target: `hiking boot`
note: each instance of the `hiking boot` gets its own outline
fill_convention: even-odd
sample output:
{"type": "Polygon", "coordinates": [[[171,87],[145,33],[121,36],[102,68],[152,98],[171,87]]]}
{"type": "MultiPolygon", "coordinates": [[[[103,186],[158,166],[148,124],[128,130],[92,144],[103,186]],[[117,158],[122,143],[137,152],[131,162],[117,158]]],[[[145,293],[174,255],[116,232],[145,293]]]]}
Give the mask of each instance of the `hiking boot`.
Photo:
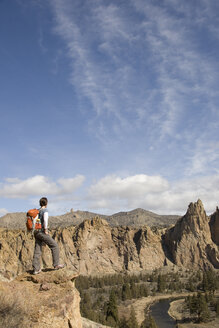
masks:
{"type": "Polygon", "coordinates": [[[64,268],[66,266],[63,264],[58,264],[60,265],[56,265],[54,268],[54,270],[58,270],[64,268]]]}
{"type": "Polygon", "coordinates": [[[41,269],[37,271],[35,270],[33,271],[33,275],[36,275],[40,273],[41,271],[41,269]]]}

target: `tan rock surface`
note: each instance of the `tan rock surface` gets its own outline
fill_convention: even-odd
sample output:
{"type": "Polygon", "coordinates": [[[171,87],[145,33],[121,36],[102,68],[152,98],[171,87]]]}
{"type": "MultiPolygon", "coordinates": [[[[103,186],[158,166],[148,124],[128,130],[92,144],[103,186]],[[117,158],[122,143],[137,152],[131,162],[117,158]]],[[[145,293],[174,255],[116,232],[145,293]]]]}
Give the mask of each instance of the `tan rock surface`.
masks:
{"type": "MultiPolygon", "coordinates": [[[[60,255],[61,261],[66,264],[69,269],[76,269],[83,275],[96,275],[112,274],[120,272],[124,272],[135,273],[143,271],[156,269],[172,263],[178,266],[182,266],[186,268],[208,268],[210,267],[219,268],[219,253],[217,243],[217,234],[219,222],[217,211],[210,224],[209,218],[206,214],[201,201],[200,200],[195,203],[191,203],[186,214],[171,228],[167,230],[163,229],[152,229],[146,226],[140,228],[128,227],[110,227],[106,221],[97,217],[84,221],[80,225],[61,228],[51,231],[51,235],[59,243],[60,255]]],[[[5,280],[13,278],[19,274],[32,268],[32,261],[34,246],[34,240],[31,235],[21,230],[8,230],[0,228],[0,280],[5,280]]],[[[42,252],[42,268],[52,268],[52,261],[50,249],[45,245],[42,252]]]]}
{"type": "Polygon", "coordinates": [[[219,253],[216,244],[212,241],[210,228],[209,223],[209,217],[207,216],[202,203],[200,199],[195,203],[190,203],[187,213],[178,221],[174,227],[168,230],[165,236],[165,244],[169,252],[170,257],[176,265],[183,266],[187,268],[208,268],[210,267],[219,268],[219,253]]]}
{"type": "MultiPolygon", "coordinates": [[[[127,270],[131,272],[138,272],[149,269],[154,269],[163,265],[165,257],[162,247],[162,242],[160,234],[153,233],[149,227],[145,227],[141,229],[136,229],[129,227],[125,227],[111,228],[106,221],[99,218],[85,221],[76,227],[70,227],[53,231],[51,235],[55,238],[59,245],[61,261],[66,264],[70,268],[77,269],[82,275],[96,275],[111,274],[127,270]]],[[[31,269],[34,246],[34,240],[31,235],[22,231],[16,231],[0,229],[0,279],[8,278],[12,278],[23,272],[31,269]]],[[[50,249],[45,245],[42,252],[42,267],[47,268],[52,268],[52,261],[50,249]]]]}
{"type": "Polygon", "coordinates": [[[7,315],[9,318],[0,317],[0,322],[6,320],[10,319],[10,311],[13,316],[21,320],[21,324],[17,327],[45,328],[49,327],[56,328],[64,327],[82,328],[82,323],[79,306],[80,300],[79,292],[77,290],[74,285],[74,281],[77,276],[75,272],[64,269],[63,270],[42,272],[38,275],[34,276],[27,273],[17,277],[16,279],[8,283],[1,283],[0,288],[1,294],[5,295],[3,303],[8,301],[10,305],[7,310],[7,315]],[[17,304],[14,305],[13,301],[6,298],[13,294],[17,299],[17,304]],[[16,310],[19,308],[19,315],[16,310]],[[22,315],[22,319],[18,316],[22,315]]]}

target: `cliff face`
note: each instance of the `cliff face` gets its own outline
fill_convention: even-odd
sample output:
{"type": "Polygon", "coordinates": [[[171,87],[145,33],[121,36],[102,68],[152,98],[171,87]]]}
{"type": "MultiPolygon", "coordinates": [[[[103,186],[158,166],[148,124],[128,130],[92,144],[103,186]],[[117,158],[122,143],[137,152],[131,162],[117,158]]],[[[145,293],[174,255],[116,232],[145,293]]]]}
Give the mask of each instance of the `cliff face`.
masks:
{"type": "MultiPolygon", "coordinates": [[[[70,268],[77,269],[82,275],[96,275],[111,274],[123,271],[137,272],[143,270],[154,269],[163,265],[165,259],[165,255],[162,248],[162,242],[160,233],[153,233],[149,227],[145,227],[141,229],[137,229],[126,227],[111,228],[106,221],[95,217],[94,219],[85,221],[77,227],[71,227],[53,231],[52,235],[57,241],[59,245],[61,260],[70,268]]],[[[6,279],[15,277],[25,271],[31,269],[34,246],[34,240],[31,235],[22,231],[0,230],[0,275],[1,279],[6,279]]],[[[42,252],[42,265],[44,268],[52,266],[51,255],[49,248],[45,246],[42,252]]]]}
{"type": "Polygon", "coordinates": [[[0,283],[1,306],[0,325],[7,327],[12,326],[28,328],[45,328],[50,327],[57,328],[61,327],[66,328],[82,328],[82,320],[79,307],[80,299],[79,293],[74,286],[74,281],[76,277],[75,273],[69,270],[63,269],[64,270],[43,272],[36,276],[31,275],[26,273],[21,275],[11,282],[0,283]],[[16,325],[12,324],[16,321],[16,325]]]}
{"type": "MultiPolygon", "coordinates": [[[[59,242],[61,257],[68,265],[75,265],[81,274],[86,275],[96,275],[111,274],[123,271],[137,272],[143,269],[154,269],[157,267],[162,266],[165,258],[162,248],[161,240],[161,236],[153,233],[150,228],[145,227],[140,230],[128,227],[111,228],[106,221],[97,217],[91,220],[87,220],[78,226],[61,230],[56,232],[56,238],[59,242]]],[[[49,265],[49,260],[51,257],[47,249],[44,255],[44,260],[45,264],[49,265]]]]}
{"type": "MultiPolygon", "coordinates": [[[[86,220],[78,226],[73,226],[65,228],[60,228],[51,232],[52,236],[56,239],[59,245],[61,261],[66,264],[70,268],[76,269],[83,275],[100,275],[117,273],[127,271],[125,272],[135,273],[144,270],[151,270],[161,267],[165,264],[170,263],[167,258],[175,264],[181,266],[188,268],[203,268],[210,267],[219,268],[218,239],[219,219],[218,211],[211,217],[210,224],[201,201],[200,200],[195,203],[191,203],[186,214],[177,222],[175,226],[167,230],[162,230],[152,231],[150,227],[145,226],[141,228],[125,227],[110,227],[106,221],[97,217],[91,220],[86,220]]],[[[31,269],[34,245],[34,239],[28,234],[23,231],[0,229],[0,280],[6,280],[15,277],[23,272],[31,269]]],[[[42,258],[42,267],[47,268],[52,266],[51,255],[50,251],[48,247],[43,247],[42,258]]]]}
{"type": "Polygon", "coordinates": [[[210,218],[210,225],[211,235],[213,242],[219,246],[219,210],[217,206],[215,213],[212,214],[210,218]]]}
{"type": "Polygon", "coordinates": [[[161,235],[152,232],[150,228],[146,226],[140,229],[131,229],[128,227],[112,229],[112,238],[113,242],[116,247],[119,261],[122,265],[122,269],[128,270],[132,272],[137,272],[143,270],[152,270],[159,267],[163,266],[165,259],[165,255],[162,248],[161,235]]]}
{"type": "Polygon", "coordinates": [[[177,222],[175,226],[167,231],[164,237],[164,242],[170,257],[175,264],[189,268],[207,268],[212,267],[219,268],[219,253],[216,246],[211,237],[216,228],[216,224],[212,226],[212,233],[209,224],[209,219],[206,214],[201,200],[199,200],[195,203],[190,203],[186,214],[177,222]]]}

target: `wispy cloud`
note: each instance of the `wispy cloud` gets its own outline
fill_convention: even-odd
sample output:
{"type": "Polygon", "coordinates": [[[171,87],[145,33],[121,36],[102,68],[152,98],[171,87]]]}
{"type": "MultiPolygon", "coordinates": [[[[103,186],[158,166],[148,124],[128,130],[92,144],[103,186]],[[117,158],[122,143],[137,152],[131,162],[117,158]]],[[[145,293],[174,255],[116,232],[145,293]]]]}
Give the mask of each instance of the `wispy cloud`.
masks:
{"type": "Polygon", "coordinates": [[[135,93],[139,93],[136,80],[140,77],[136,70],[132,65],[129,59],[128,51],[134,48],[130,42],[135,39],[131,26],[128,20],[125,16],[121,15],[122,11],[116,3],[113,5],[107,5],[102,2],[89,2],[85,1],[86,13],[79,7],[81,17],[86,23],[86,27],[82,26],[78,20],[77,6],[70,5],[69,1],[61,1],[58,0],[50,2],[55,12],[56,22],[55,32],[65,41],[72,70],[70,81],[78,93],[78,97],[86,97],[91,104],[90,109],[94,115],[89,115],[90,119],[89,124],[103,137],[110,133],[119,136],[122,131],[132,129],[135,119],[130,121],[130,116],[138,118],[138,114],[134,107],[139,108],[144,101],[135,93]]]}
{"type": "MultiPolygon", "coordinates": [[[[127,1],[125,7],[118,1],[107,2],[103,1],[87,1],[51,0],[50,4],[54,15],[54,33],[60,37],[65,47],[70,69],[69,80],[81,101],[81,109],[85,115],[89,131],[103,142],[116,144],[120,142],[127,143],[134,140],[133,144],[142,145],[142,149],[164,148],[173,150],[182,147],[180,162],[184,161],[186,166],[180,171],[180,175],[202,174],[210,174],[215,173],[215,161],[218,155],[217,142],[219,115],[218,107],[219,93],[217,87],[218,83],[217,58],[214,52],[218,51],[219,45],[215,33],[218,21],[214,8],[217,4],[214,0],[211,5],[206,0],[201,0],[197,3],[168,0],[161,2],[134,0],[127,1]],[[208,142],[211,146],[208,151],[206,146],[208,142]],[[208,163],[204,158],[208,156],[208,163]]],[[[135,153],[136,149],[130,147],[130,151],[135,153]]]]}
{"type": "Polygon", "coordinates": [[[40,26],[39,29],[38,35],[39,33],[38,42],[40,47],[43,53],[45,53],[49,50],[48,49],[45,44],[43,32],[42,26],[40,26]]]}
{"type": "Polygon", "coordinates": [[[181,123],[192,109],[194,102],[199,104],[202,115],[207,116],[206,111],[212,106],[212,94],[218,93],[215,86],[217,79],[214,60],[200,51],[200,41],[196,39],[197,24],[209,32],[208,26],[209,18],[206,23],[205,10],[210,15],[205,2],[201,1],[200,8],[184,3],[179,6],[176,1],[167,1],[165,6],[139,0],[128,2],[127,7],[121,7],[119,3],[115,1],[109,5],[102,1],[84,2],[82,7],[79,2],[53,0],[51,5],[55,13],[56,23],[55,32],[65,41],[72,70],[70,80],[72,84],[78,91],[79,96],[86,96],[91,103],[91,109],[98,115],[92,120],[101,134],[103,124],[108,132],[107,119],[111,121],[114,132],[139,127],[139,112],[141,120],[141,129],[146,123],[151,123],[156,136],[164,137],[168,135],[174,136],[181,123]],[[200,98],[205,101],[205,107],[202,106],[200,98]],[[156,115],[152,114],[156,109],[156,115]]]}
{"type": "Polygon", "coordinates": [[[201,10],[203,7],[203,3],[196,7],[190,6],[184,2],[178,6],[178,2],[174,1],[168,1],[171,7],[169,11],[167,6],[158,5],[154,3],[138,0],[133,2],[137,10],[145,15],[145,20],[141,27],[145,30],[145,39],[154,57],[153,62],[154,70],[157,70],[157,95],[160,95],[158,105],[160,108],[156,117],[156,123],[161,129],[161,137],[168,135],[174,135],[180,126],[182,121],[185,122],[185,116],[191,112],[195,101],[200,105],[199,110],[206,119],[211,105],[212,93],[219,93],[215,87],[218,77],[215,71],[215,62],[213,58],[210,59],[200,48],[200,40],[197,40],[197,20],[199,20],[199,25],[206,30],[206,27],[201,19],[201,10]],[[205,106],[201,103],[201,99],[205,101],[205,106]],[[175,15],[172,14],[175,10],[175,15]],[[191,11],[194,14],[190,15],[191,11]]]}
{"type": "Polygon", "coordinates": [[[194,147],[191,156],[189,160],[190,165],[186,167],[185,172],[186,175],[191,177],[192,176],[200,174],[202,175],[207,173],[215,172],[213,173],[218,173],[219,171],[218,165],[219,157],[219,142],[211,142],[204,140],[203,136],[199,139],[194,141],[194,147]]]}

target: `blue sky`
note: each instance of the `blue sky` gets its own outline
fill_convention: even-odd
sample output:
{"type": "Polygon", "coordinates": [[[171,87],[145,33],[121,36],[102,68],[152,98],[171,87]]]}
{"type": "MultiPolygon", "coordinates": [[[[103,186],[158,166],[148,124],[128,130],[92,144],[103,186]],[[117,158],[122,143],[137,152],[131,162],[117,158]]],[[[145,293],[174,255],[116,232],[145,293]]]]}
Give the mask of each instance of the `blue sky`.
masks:
{"type": "Polygon", "coordinates": [[[0,91],[1,146],[0,177],[0,215],[10,212],[24,211],[38,205],[38,199],[42,196],[49,197],[50,214],[65,213],[72,208],[110,214],[123,210],[129,210],[139,207],[163,214],[184,214],[189,203],[201,198],[208,213],[214,212],[219,199],[219,107],[218,75],[219,31],[219,2],[215,0],[182,1],[170,0],[111,0],[0,0],[0,91]]]}

